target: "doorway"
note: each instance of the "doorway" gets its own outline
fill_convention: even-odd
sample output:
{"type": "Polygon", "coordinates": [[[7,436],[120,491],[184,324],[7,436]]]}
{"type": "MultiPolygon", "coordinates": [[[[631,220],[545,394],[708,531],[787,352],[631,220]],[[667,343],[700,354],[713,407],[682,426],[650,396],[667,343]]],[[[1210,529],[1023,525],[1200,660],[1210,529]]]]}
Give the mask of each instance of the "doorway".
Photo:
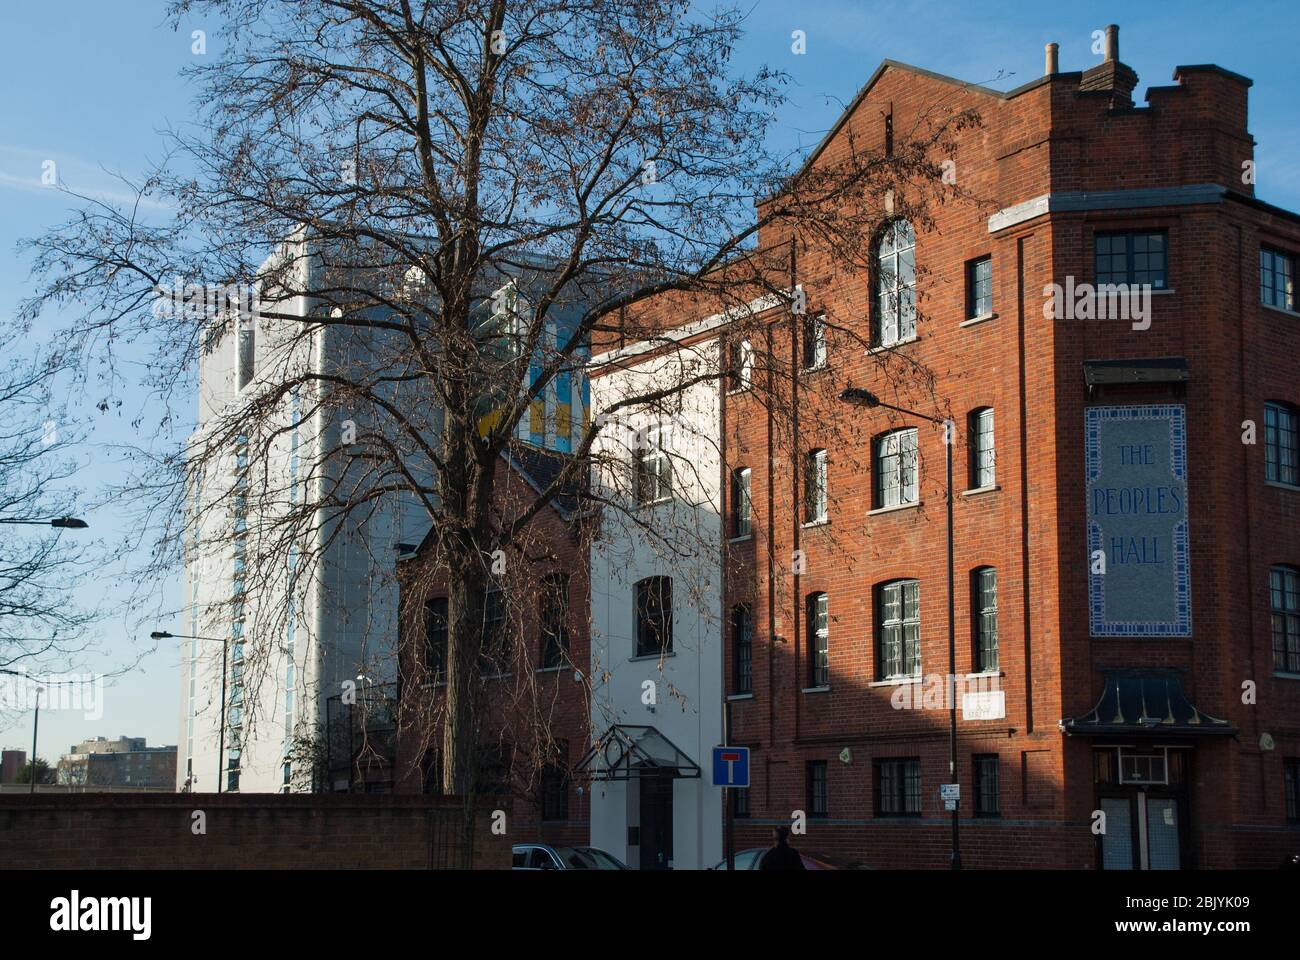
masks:
{"type": "Polygon", "coordinates": [[[1120,748],[1099,748],[1094,752],[1098,809],[1105,815],[1105,832],[1099,835],[1098,866],[1106,870],[1178,870],[1186,866],[1189,825],[1186,768],[1190,750],[1171,748],[1120,748]]]}
{"type": "Polygon", "coordinates": [[[648,768],[639,779],[640,796],[639,857],[639,868],[643,870],[671,869],[673,861],[673,788],[676,777],[675,772],[648,768]]]}

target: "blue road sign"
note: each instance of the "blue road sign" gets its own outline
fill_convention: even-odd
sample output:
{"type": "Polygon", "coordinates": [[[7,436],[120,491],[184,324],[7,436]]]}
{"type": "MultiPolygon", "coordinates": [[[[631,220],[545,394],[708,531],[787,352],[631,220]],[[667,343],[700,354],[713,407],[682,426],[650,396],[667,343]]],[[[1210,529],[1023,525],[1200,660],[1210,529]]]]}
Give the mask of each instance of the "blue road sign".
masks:
{"type": "Polygon", "coordinates": [[[730,746],[713,747],[713,784],[717,786],[749,788],[749,748],[730,746]]]}

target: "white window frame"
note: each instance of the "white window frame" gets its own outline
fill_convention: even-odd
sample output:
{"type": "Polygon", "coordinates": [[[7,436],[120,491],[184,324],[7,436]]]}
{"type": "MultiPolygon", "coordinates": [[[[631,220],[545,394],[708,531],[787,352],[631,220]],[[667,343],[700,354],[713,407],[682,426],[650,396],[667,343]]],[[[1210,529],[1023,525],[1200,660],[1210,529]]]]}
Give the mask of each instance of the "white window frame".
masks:
{"type": "Polygon", "coordinates": [[[807,454],[805,460],[804,508],[805,524],[825,523],[828,518],[828,466],[827,451],[823,449],[814,449],[807,454]]]}
{"type": "Polygon", "coordinates": [[[916,338],[916,289],[915,232],[907,220],[894,220],[885,226],[878,241],[876,253],[875,309],[876,315],[876,346],[887,347],[916,338]],[[910,302],[911,308],[905,317],[904,302],[910,302]],[[910,273],[910,281],[905,277],[904,273],[910,273]],[[906,263],[910,269],[901,269],[906,263]]]}
{"type": "Polygon", "coordinates": [[[875,495],[877,509],[918,503],[918,432],[916,428],[900,428],[881,435],[876,439],[873,467],[876,475],[875,495]]]}
{"type": "Polygon", "coordinates": [[[986,489],[996,485],[996,457],[994,412],[992,407],[981,407],[972,412],[970,420],[970,435],[969,452],[971,460],[970,481],[973,489],[986,489]]]}

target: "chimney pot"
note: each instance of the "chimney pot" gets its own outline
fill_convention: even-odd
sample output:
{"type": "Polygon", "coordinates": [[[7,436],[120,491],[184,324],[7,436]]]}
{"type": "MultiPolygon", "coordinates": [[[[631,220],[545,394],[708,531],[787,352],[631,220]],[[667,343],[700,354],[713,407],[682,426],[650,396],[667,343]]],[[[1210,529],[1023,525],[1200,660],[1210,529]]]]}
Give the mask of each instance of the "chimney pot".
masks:
{"type": "Polygon", "coordinates": [[[1059,45],[1054,42],[1046,44],[1045,50],[1046,54],[1045,61],[1045,75],[1053,75],[1058,72],[1059,64],[1058,57],[1059,45]]]}
{"type": "Polygon", "coordinates": [[[1108,62],[1119,61],[1119,26],[1115,24],[1109,24],[1105,29],[1105,33],[1104,60],[1108,62]]]}

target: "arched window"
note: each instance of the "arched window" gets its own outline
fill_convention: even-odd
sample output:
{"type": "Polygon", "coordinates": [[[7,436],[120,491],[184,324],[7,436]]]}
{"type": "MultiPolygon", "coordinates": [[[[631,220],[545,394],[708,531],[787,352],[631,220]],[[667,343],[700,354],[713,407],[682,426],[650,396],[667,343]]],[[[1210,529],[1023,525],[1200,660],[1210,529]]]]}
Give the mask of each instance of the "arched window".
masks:
{"type": "Polygon", "coordinates": [[[732,635],[734,655],[734,675],[733,694],[740,695],[752,693],[752,678],[753,620],[750,607],[746,605],[736,605],[732,611],[732,635]]]}
{"type": "Polygon", "coordinates": [[[916,428],[904,428],[881,434],[873,442],[874,500],[873,507],[878,508],[898,506],[914,503],[918,501],[917,473],[918,449],[916,428]]]}
{"type": "Polygon", "coordinates": [[[968,450],[969,474],[969,484],[972,489],[984,489],[994,486],[996,482],[993,409],[989,407],[975,409],[969,416],[968,425],[969,446],[968,450]]]}
{"type": "Polygon", "coordinates": [[[879,681],[921,675],[919,582],[915,580],[899,580],[881,584],[876,589],[877,674],[879,681]]]}
{"type": "Polygon", "coordinates": [[[887,346],[912,339],[916,336],[915,286],[916,282],[915,251],[915,237],[911,225],[905,220],[895,220],[885,225],[878,240],[876,254],[876,299],[873,338],[878,346],[887,346]]]}
{"type": "Polygon", "coordinates": [[[635,586],[635,596],[636,656],[655,656],[673,651],[672,581],[670,577],[659,576],[642,579],[635,586]]]}
{"type": "Polygon", "coordinates": [[[979,567],[972,572],[971,583],[971,601],[973,637],[973,656],[975,672],[996,672],[1000,669],[997,603],[997,575],[994,567],[979,567]]]}
{"type": "Polygon", "coordinates": [[[829,666],[829,632],[828,595],[822,592],[808,594],[806,601],[806,613],[809,659],[809,686],[816,688],[829,686],[830,681],[829,666]]]}

